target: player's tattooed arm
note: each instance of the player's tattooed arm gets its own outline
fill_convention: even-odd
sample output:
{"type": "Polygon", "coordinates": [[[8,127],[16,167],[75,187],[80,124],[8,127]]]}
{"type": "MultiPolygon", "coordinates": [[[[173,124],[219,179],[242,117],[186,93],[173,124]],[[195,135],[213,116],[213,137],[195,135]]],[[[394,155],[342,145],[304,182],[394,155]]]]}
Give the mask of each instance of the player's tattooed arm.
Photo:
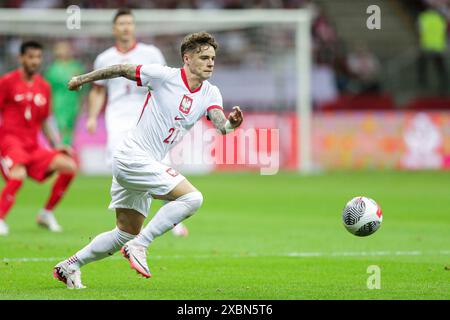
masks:
{"type": "Polygon", "coordinates": [[[221,134],[226,134],[225,125],[225,124],[227,120],[222,110],[216,108],[209,111],[208,114],[209,119],[211,120],[217,130],[220,131],[221,134]]]}
{"type": "Polygon", "coordinates": [[[224,135],[232,131],[240,126],[243,121],[243,115],[239,107],[235,106],[227,119],[224,114],[222,110],[216,108],[209,111],[208,115],[210,119],[213,123],[216,128],[220,133],[224,135]]]}
{"type": "Polygon", "coordinates": [[[84,74],[73,77],[69,82],[68,85],[69,90],[79,90],[83,84],[93,82],[98,80],[109,79],[119,77],[124,77],[130,80],[136,81],[136,72],[137,64],[118,64],[100,69],[84,74]]]}

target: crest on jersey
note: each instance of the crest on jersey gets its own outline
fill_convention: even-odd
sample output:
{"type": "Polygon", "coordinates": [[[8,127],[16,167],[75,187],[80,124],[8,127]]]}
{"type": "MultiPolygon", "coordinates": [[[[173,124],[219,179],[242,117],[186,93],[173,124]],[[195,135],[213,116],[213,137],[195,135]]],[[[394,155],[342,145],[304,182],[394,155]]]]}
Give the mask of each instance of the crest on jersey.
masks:
{"type": "Polygon", "coordinates": [[[179,175],[179,173],[175,170],[173,168],[169,167],[166,171],[167,173],[173,177],[175,177],[179,175]]]}
{"type": "Polygon", "coordinates": [[[34,97],[34,102],[36,106],[40,107],[46,104],[47,100],[46,100],[45,96],[39,93],[37,93],[34,97]]]}
{"type": "Polygon", "coordinates": [[[193,100],[193,99],[185,95],[184,95],[182,99],[180,104],[179,109],[183,114],[187,114],[189,113],[192,106],[193,100]]]}

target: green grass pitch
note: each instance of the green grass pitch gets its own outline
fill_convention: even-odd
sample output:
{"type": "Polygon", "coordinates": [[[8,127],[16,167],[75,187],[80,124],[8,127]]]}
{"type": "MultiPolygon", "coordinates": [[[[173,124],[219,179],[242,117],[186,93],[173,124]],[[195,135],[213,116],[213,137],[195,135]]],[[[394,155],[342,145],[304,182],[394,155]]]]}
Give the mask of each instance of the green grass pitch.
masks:
{"type": "MultiPolygon", "coordinates": [[[[0,238],[0,299],[271,299],[450,299],[450,197],[449,190],[450,172],[375,172],[338,172],[308,176],[286,173],[268,176],[246,173],[221,173],[205,176],[195,176],[188,178],[204,194],[205,202],[199,212],[186,222],[190,230],[189,238],[176,238],[168,233],[157,239],[149,249],[149,265],[153,275],[151,279],[140,278],[119,254],[84,267],[82,277],[87,289],[71,291],[52,277],[52,268],[59,260],[72,254],[89,242],[92,237],[114,227],[114,215],[108,210],[110,177],[78,177],[56,211],[57,216],[64,229],[62,234],[53,234],[36,226],[34,217],[48,196],[50,183],[41,186],[28,180],[18,194],[17,201],[7,220],[10,227],[10,236],[0,238]],[[359,194],[374,198],[383,209],[384,220],[380,229],[372,236],[359,238],[348,233],[341,224],[341,210],[348,200],[359,194]],[[371,264],[380,267],[380,289],[368,289],[367,282],[371,274],[366,271],[371,264]]],[[[152,215],[161,204],[156,201],[152,207],[152,215]]]]}

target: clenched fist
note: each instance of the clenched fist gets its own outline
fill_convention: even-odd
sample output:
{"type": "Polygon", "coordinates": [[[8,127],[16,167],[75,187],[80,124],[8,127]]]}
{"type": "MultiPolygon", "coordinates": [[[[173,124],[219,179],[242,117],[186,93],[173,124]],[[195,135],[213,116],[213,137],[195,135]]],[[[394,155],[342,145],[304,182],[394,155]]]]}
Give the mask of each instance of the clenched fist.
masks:
{"type": "Polygon", "coordinates": [[[242,111],[241,111],[239,106],[235,106],[234,108],[233,106],[233,110],[229,115],[228,119],[233,128],[237,128],[240,126],[243,121],[243,116],[242,111]]]}
{"type": "Polygon", "coordinates": [[[82,87],[82,83],[80,78],[76,76],[74,77],[72,77],[70,81],[68,83],[68,89],[72,91],[79,91],[82,87]]]}

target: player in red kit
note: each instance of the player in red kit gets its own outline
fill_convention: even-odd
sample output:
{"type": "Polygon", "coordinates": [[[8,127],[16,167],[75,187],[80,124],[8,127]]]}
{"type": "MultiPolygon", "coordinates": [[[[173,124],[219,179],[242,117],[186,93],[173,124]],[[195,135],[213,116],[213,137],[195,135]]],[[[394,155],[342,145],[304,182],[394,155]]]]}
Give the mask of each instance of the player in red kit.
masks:
{"type": "Polygon", "coordinates": [[[58,173],[49,197],[44,207],[37,216],[37,223],[55,232],[61,232],[61,228],[53,214],[53,209],[60,200],[76,174],[77,166],[73,152],[69,147],[60,147],[56,148],[57,140],[47,120],[51,110],[50,97],[51,90],[48,83],[37,73],[42,61],[42,47],[38,42],[28,41],[22,44],[20,50],[20,68],[6,74],[0,78],[0,113],[1,117],[0,132],[0,157],[1,171],[6,183],[0,195],[0,235],[7,235],[9,231],[5,218],[14,203],[16,194],[20,188],[24,180],[29,177],[38,182],[42,182],[54,172],[58,173]],[[38,144],[38,135],[41,129],[53,149],[44,148],[38,144]]]}

